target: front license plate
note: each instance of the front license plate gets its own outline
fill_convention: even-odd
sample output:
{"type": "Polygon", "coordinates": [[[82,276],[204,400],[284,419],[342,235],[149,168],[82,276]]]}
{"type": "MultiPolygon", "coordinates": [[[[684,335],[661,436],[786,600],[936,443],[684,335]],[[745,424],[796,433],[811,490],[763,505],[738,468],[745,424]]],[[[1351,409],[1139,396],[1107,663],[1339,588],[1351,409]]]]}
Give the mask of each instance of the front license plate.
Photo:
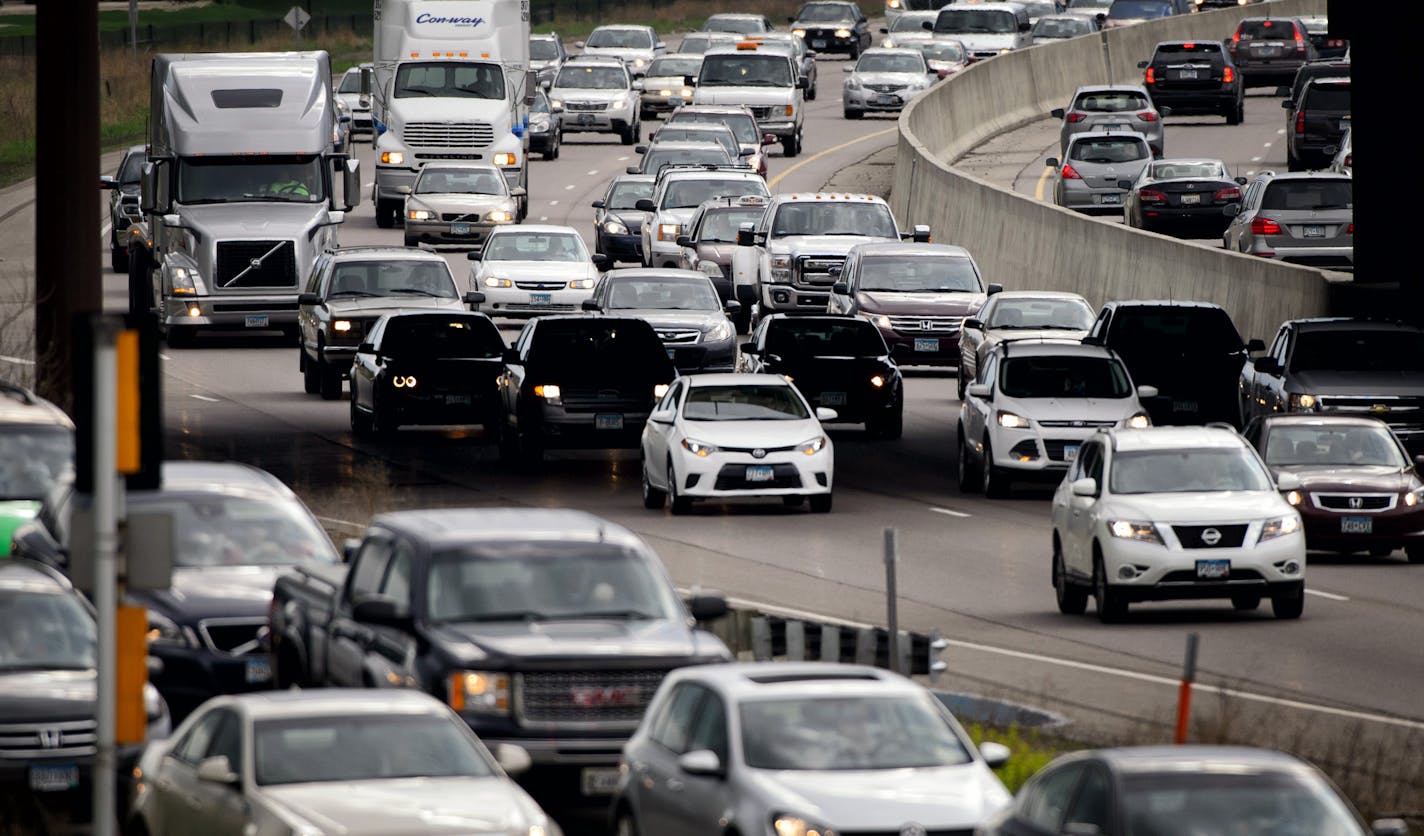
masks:
{"type": "Polygon", "coordinates": [[[444,402],[448,405],[467,405],[471,404],[471,396],[467,394],[453,394],[444,396],[444,402]]]}
{"type": "Polygon", "coordinates": [[[824,39],[813,39],[812,42],[812,49],[821,49],[826,47],[827,43],[824,39]]]}
{"type": "Polygon", "coordinates": [[[30,765],[28,779],[30,790],[37,792],[47,792],[64,791],[78,787],[80,779],[78,766],[73,764],[63,764],[59,765],[30,765]]]}
{"type": "Polygon", "coordinates": [[[552,304],[552,295],[549,293],[530,293],[530,304],[534,306],[548,305],[552,304]]]}
{"type": "Polygon", "coordinates": [[[1194,401],[1173,401],[1172,408],[1174,412],[1198,412],[1198,403],[1194,401]]]}
{"type": "Polygon", "coordinates": [[[1100,196],[1100,202],[1105,205],[1120,205],[1122,202],[1122,194],[1105,194],[1100,196]]]}
{"type": "Polygon", "coordinates": [[[451,226],[451,234],[453,235],[462,236],[469,235],[471,231],[470,225],[467,223],[453,223],[451,226]]]}
{"type": "Polygon", "coordinates": [[[268,659],[259,659],[255,658],[246,660],[245,671],[245,681],[250,684],[258,684],[271,682],[273,674],[271,664],[268,659]]]}
{"type": "Polygon", "coordinates": [[[883,106],[896,106],[900,104],[900,98],[891,94],[881,94],[876,97],[876,104],[883,106]]]}
{"type": "Polygon", "coordinates": [[[1341,519],[1341,532],[1348,534],[1372,534],[1372,518],[1366,517],[1345,517],[1341,519]]]}
{"type": "Polygon", "coordinates": [[[683,105],[685,103],[685,99],[678,97],[670,97],[668,100],[669,105],[674,107],[683,105]]]}
{"type": "Polygon", "coordinates": [[[270,320],[268,315],[247,315],[244,319],[245,328],[269,328],[270,320]]]}
{"type": "Polygon", "coordinates": [[[846,393],[842,392],[823,392],[820,398],[822,405],[827,406],[843,406],[846,402],[846,393]]]}
{"type": "Polygon", "coordinates": [[[584,796],[604,796],[611,795],[616,791],[619,779],[619,770],[615,767],[584,767],[581,772],[581,791],[584,796]]]}
{"type": "Polygon", "coordinates": [[[624,416],[620,414],[597,414],[595,417],[595,427],[599,430],[622,430],[624,427],[624,416]]]}
{"type": "Polygon", "coordinates": [[[1323,238],[1325,235],[1324,227],[1319,225],[1308,225],[1303,228],[1303,236],[1307,238],[1323,238]]]}
{"type": "Polygon", "coordinates": [[[577,115],[576,123],[582,125],[590,125],[594,123],[594,115],[586,113],[582,113],[577,115]]]}
{"type": "Polygon", "coordinates": [[[1196,205],[1201,203],[1201,195],[1197,193],[1189,193],[1181,195],[1181,203],[1184,205],[1196,205]]]}
{"type": "Polygon", "coordinates": [[[1080,445],[1065,445],[1064,450],[1064,461],[1071,463],[1075,461],[1079,450],[1080,445]]]}
{"type": "Polygon", "coordinates": [[[1223,580],[1229,578],[1230,560],[1196,560],[1196,577],[1201,580],[1223,580]]]}
{"type": "Polygon", "coordinates": [[[914,341],[914,351],[919,352],[938,352],[940,342],[938,338],[916,338],[914,341]]]}
{"type": "Polygon", "coordinates": [[[774,478],[774,469],[770,466],[747,466],[745,476],[747,482],[771,482],[774,478]]]}

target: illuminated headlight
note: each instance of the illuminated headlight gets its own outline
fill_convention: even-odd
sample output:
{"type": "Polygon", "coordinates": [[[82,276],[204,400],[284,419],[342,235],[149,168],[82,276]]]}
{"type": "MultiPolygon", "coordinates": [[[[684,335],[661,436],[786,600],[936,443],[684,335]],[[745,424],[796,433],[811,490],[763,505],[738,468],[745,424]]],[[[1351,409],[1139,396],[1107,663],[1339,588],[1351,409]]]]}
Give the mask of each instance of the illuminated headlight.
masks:
{"type": "Polygon", "coordinates": [[[656,399],[660,399],[665,396],[669,388],[669,384],[664,383],[660,383],[654,385],[654,396],[656,399]]]}
{"type": "Polygon", "coordinates": [[[1002,48],[999,50],[999,54],[1006,54],[1012,51],[1010,48],[1002,48]]]}
{"type": "Polygon", "coordinates": [[[689,98],[693,96],[695,91],[689,87],[683,87],[679,92],[680,96],[684,98],[689,98]]]}
{"type": "Polygon", "coordinates": [[[1111,535],[1118,538],[1162,545],[1163,541],[1155,525],[1149,522],[1138,522],[1123,520],[1116,520],[1108,522],[1108,530],[1111,535]]]}
{"type": "Polygon", "coordinates": [[[707,333],[706,338],[709,341],[719,341],[729,339],[733,336],[734,332],[732,324],[728,321],[723,321],[718,323],[707,333]]]}
{"type": "Polygon", "coordinates": [[[561,404],[561,390],[559,386],[555,384],[544,384],[534,386],[534,394],[538,397],[542,398],[551,404],[561,404]]]}
{"type": "Polygon", "coordinates": [[[1403,500],[1405,507],[1415,507],[1424,501],[1424,486],[1419,486],[1404,494],[1403,500]]]}
{"type": "Polygon", "coordinates": [[[811,456],[817,454],[823,450],[827,443],[827,439],[823,436],[819,436],[801,443],[797,447],[804,455],[811,456]]]}
{"type": "Polygon", "coordinates": [[[1300,411],[1314,411],[1318,410],[1318,400],[1313,394],[1291,393],[1288,398],[1288,409],[1293,412],[1300,411]]]}
{"type": "Polygon", "coordinates": [[[334,331],[341,332],[348,332],[352,330],[352,322],[348,320],[334,320],[332,324],[334,331]]]}
{"type": "Polygon", "coordinates": [[[1299,490],[1290,490],[1285,496],[1287,503],[1293,506],[1298,506],[1302,504],[1303,500],[1303,496],[1299,490]]]}
{"type": "Polygon", "coordinates": [[[148,630],[146,636],[148,646],[163,646],[185,648],[196,648],[198,644],[195,637],[190,630],[180,627],[171,619],[153,610],[148,610],[148,630]]]}
{"type": "Polygon", "coordinates": [[[507,210],[494,210],[489,213],[487,217],[489,221],[497,223],[506,223],[513,220],[513,213],[507,210]]]}
{"type": "Polygon", "coordinates": [[[698,457],[706,458],[713,453],[717,452],[717,448],[713,445],[707,444],[690,439],[683,439],[681,443],[684,448],[698,457]]]}
{"type": "Polygon", "coordinates": [[[867,319],[878,327],[884,330],[893,330],[890,318],[886,315],[882,314],[868,313],[862,312],[860,315],[867,319]]]}
{"type": "Polygon", "coordinates": [[[630,234],[626,225],[616,220],[609,220],[604,222],[603,228],[606,233],[613,234],[630,234]]]}
{"type": "Polygon", "coordinates": [[[564,104],[563,100],[559,99],[551,99],[550,102],[551,107],[556,108],[562,108],[564,104]]]}
{"type": "Polygon", "coordinates": [[[402,152],[392,151],[387,151],[381,153],[380,160],[382,164],[397,165],[403,164],[404,160],[404,156],[402,152]]]}
{"type": "Polygon", "coordinates": [[[470,671],[460,671],[451,675],[449,687],[449,704],[457,712],[503,715],[508,714],[510,702],[509,676],[505,673],[470,671]]]}
{"type": "Polygon", "coordinates": [[[143,699],[146,717],[151,724],[162,719],[167,712],[165,704],[156,688],[151,683],[145,682],[143,688],[143,699]]]}
{"type": "Polygon", "coordinates": [[[396,375],[391,378],[392,385],[396,388],[401,389],[412,389],[416,388],[418,382],[416,376],[404,375],[396,375]]]}
{"type": "Polygon", "coordinates": [[[517,162],[515,153],[496,153],[493,159],[495,165],[500,166],[514,166],[517,162]]]}
{"type": "Polygon", "coordinates": [[[886,8],[893,9],[897,9],[901,8],[901,0],[887,0],[886,4],[886,8]]]}
{"type": "Polygon", "coordinates": [[[1144,412],[1139,412],[1128,418],[1126,424],[1129,428],[1138,429],[1144,429],[1151,426],[1150,417],[1144,412]]]}
{"type": "Polygon", "coordinates": [[[840,39],[850,38],[852,33],[849,29],[837,29],[834,34],[836,38],[842,38],[840,39]]]}
{"type": "Polygon", "coordinates": [[[835,836],[833,831],[798,817],[785,815],[778,815],[773,820],[773,829],[776,836],[835,836]]]}
{"type": "Polygon", "coordinates": [[[640,69],[646,66],[647,62],[646,59],[640,58],[636,58],[631,61],[632,66],[636,69],[640,69]]]}
{"type": "Polygon", "coordinates": [[[490,276],[483,280],[484,286],[491,288],[509,288],[513,286],[512,280],[490,276]]]}
{"type": "Polygon", "coordinates": [[[1268,520],[1263,525],[1258,542],[1264,542],[1298,532],[1301,527],[1301,521],[1298,515],[1294,514],[1268,520]]]}
{"type": "Polygon", "coordinates": [[[658,241],[675,241],[681,231],[681,225],[674,223],[664,223],[658,225],[658,241]]]}
{"type": "Polygon", "coordinates": [[[1030,422],[1026,419],[1014,413],[1002,410],[997,412],[997,422],[1001,427],[1010,428],[1026,428],[1030,426],[1030,422]]]}
{"type": "Polygon", "coordinates": [[[176,295],[192,295],[196,294],[195,282],[199,277],[198,271],[183,267],[174,267],[171,272],[172,282],[172,292],[176,295]]]}
{"type": "Polygon", "coordinates": [[[673,92],[669,89],[661,89],[657,91],[657,94],[663,97],[671,97],[673,92]]]}
{"type": "Polygon", "coordinates": [[[885,383],[884,376],[876,374],[869,379],[872,386],[878,389],[883,387],[885,383]]]}
{"type": "Polygon", "coordinates": [[[596,282],[592,279],[585,278],[570,281],[568,285],[569,289],[582,290],[592,289],[596,282]]]}
{"type": "Polygon", "coordinates": [[[893,48],[895,45],[894,40],[888,37],[882,40],[882,46],[886,48],[893,48]]]}
{"type": "Polygon", "coordinates": [[[201,316],[201,309],[198,305],[193,305],[188,308],[188,315],[191,317],[196,318],[201,316]]]}
{"type": "Polygon", "coordinates": [[[407,210],[407,216],[409,220],[424,221],[432,219],[432,213],[427,210],[407,210]]]}
{"type": "Polygon", "coordinates": [[[805,38],[805,29],[792,29],[792,34],[797,37],[801,38],[805,38]]]}

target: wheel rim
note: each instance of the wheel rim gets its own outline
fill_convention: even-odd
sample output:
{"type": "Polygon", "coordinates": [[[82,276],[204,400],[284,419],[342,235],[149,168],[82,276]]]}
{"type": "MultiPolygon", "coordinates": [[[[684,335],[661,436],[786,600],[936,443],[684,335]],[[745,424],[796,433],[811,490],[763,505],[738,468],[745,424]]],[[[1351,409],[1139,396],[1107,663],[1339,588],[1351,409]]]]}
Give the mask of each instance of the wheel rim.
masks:
{"type": "Polygon", "coordinates": [[[642,467],[641,487],[643,500],[647,502],[649,498],[651,487],[646,462],[642,467]]]}

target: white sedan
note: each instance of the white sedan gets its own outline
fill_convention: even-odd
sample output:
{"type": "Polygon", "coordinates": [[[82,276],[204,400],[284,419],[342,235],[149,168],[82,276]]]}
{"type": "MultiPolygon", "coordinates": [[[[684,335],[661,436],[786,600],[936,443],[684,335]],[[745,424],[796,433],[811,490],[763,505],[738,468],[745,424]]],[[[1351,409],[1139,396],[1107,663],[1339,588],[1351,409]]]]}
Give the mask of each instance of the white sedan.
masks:
{"type": "Polygon", "coordinates": [[[149,745],[136,767],[130,829],[152,835],[201,833],[210,836],[281,834],[444,834],[493,833],[544,836],[560,832],[532,798],[508,776],[529,768],[529,754],[517,746],[501,745],[497,761],[455,713],[433,697],[413,690],[323,689],[311,691],[279,691],[213,698],[191,715],[168,740],[149,745]]]}
{"type": "Polygon", "coordinates": [[[519,224],[497,228],[491,233],[482,250],[468,255],[471,265],[470,288],[486,294],[485,312],[494,317],[527,317],[541,314],[579,312],[584,301],[591,298],[599,273],[581,237],[572,226],[519,224]]]}
{"type": "Polygon", "coordinates": [[[785,376],[770,374],[705,374],[676,379],[651,414],[642,434],[642,488],[645,508],[658,510],[669,500],[673,514],[687,513],[694,500],[780,496],[789,508],[808,500],[813,513],[831,511],[834,461],[832,445],[820,422],[837,418],[835,410],[812,407],[785,376]]]}

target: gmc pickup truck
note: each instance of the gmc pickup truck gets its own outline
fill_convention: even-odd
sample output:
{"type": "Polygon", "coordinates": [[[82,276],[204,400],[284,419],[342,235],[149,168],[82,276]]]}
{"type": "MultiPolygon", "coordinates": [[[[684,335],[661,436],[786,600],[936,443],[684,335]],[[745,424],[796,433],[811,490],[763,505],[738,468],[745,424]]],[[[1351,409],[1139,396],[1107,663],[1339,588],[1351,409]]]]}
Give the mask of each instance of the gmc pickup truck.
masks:
{"type": "Polygon", "coordinates": [[[534,768],[519,779],[535,793],[600,802],[616,787],[620,752],[666,673],[682,666],[731,660],[727,646],[695,625],[727,612],[725,598],[702,594],[683,604],[657,555],[631,531],[586,513],[557,509],[447,509],[394,512],[375,516],[361,540],[348,543],[349,566],[304,566],[277,579],[271,611],[271,638],[279,686],[416,687],[449,703],[489,747],[510,743],[529,751],[534,768]]]}

